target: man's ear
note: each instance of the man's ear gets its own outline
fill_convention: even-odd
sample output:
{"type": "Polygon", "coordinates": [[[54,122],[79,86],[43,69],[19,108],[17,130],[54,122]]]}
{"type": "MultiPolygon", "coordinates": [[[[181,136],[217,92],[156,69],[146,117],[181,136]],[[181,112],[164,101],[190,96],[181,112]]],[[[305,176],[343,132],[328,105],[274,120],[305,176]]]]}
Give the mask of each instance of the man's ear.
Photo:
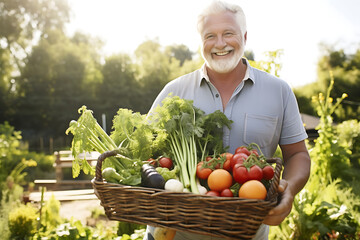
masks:
{"type": "Polygon", "coordinates": [[[247,32],[245,32],[244,37],[244,41],[246,44],[247,40],[247,32]]]}

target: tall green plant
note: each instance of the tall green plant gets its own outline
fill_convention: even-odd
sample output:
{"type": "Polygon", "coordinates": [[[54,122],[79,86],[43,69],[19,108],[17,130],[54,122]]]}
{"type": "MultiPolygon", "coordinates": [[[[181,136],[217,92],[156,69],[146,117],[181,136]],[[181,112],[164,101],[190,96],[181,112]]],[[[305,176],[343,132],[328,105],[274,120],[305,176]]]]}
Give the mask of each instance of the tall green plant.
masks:
{"type": "Polygon", "coordinates": [[[350,151],[338,143],[337,139],[332,116],[334,112],[340,105],[343,99],[347,97],[346,93],[342,94],[342,98],[337,98],[335,103],[330,95],[334,85],[334,82],[332,72],[330,72],[331,80],[325,96],[322,92],[312,98],[312,100],[315,105],[317,113],[320,118],[319,125],[315,128],[318,130],[319,136],[316,140],[315,146],[311,151],[311,156],[313,160],[313,173],[317,178],[322,187],[328,185],[332,180],[345,175],[344,170],[348,170],[350,151]]]}
{"type": "Polygon", "coordinates": [[[341,182],[348,172],[350,168],[349,161],[350,151],[341,145],[338,140],[333,122],[332,115],[341,102],[348,95],[344,94],[334,102],[330,95],[335,81],[332,79],[325,95],[320,92],[318,96],[311,98],[316,107],[317,112],[320,118],[320,122],[317,128],[319,135],[315,142],[315,146],[310,150],[310,154],[312,161],[312,166],[310,178],[304,189],[295,197],[293,209],[288,218],[279,226],[271,228],[271,236],[277,239],[357,239],[359,231],[359,205],[360,199],[352,193],[350,188],[346,189],[341,182]]]}

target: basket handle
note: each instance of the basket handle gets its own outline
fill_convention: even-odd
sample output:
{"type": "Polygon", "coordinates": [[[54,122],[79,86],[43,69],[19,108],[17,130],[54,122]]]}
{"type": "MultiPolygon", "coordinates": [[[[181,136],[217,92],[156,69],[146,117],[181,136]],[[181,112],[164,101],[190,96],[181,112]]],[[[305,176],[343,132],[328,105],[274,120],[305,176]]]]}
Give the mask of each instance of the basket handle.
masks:
{"type": "Polygon", "coordinates": [[[118,150],[110,150],[112,151],[107,151],[101,154],[98,158],[96,167],[95,178],[96,181],[103,181],[102,174],[102,164],[104,160],[108,157],[116,156],[118,154],[118,150]]]}
{"type": "Polygon", "coordinates": [[[267,159],[268,164],[269,163],[276,163],[276,166],[274,171],[273,184],[272,183],[270,187],[267,196],[268,200],[272,200],[268,198],[272,198],[277,196],[277,193],[280,180],[280,176],[282,169],[283,165],[283,161],[279,158],[271,158],[267,159]]]}

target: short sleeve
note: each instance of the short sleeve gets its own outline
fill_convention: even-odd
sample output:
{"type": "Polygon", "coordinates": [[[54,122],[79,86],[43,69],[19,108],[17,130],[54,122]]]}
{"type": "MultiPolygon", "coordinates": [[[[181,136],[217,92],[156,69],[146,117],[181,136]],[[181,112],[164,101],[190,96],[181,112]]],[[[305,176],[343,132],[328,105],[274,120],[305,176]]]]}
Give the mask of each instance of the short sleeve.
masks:
{"type": "Polygon", "coordinates": [[[295,143],[303,140],[307,138],[308,136],[305,130],[304,124],[303,124],[295,95],[289,86],[288,93],[288,97],[286,101],[284,112],[284,116],[281,134],[279,144],[281,145],[285,145],[295,143]]]}

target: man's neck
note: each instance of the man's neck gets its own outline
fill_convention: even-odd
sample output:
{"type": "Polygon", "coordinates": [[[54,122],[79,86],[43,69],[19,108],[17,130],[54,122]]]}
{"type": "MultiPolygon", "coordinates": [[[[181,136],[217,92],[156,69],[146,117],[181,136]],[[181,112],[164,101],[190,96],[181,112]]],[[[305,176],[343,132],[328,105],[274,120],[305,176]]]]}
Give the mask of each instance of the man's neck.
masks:
{"type": "Polygon", "coordinates": [[[244,64],[242,60],[240,60],[238,66],[237,64],[236,68],[231,71],[227,73],[219,73],[214,71],[208,67],[206,65],[207,74],[209,78],[210,82],[212,82],[215,86],[220,84],[221,85],[229,86],[230,85],[235,85],[237,86],[243,79],[245,75],[247,67],[245,63],[244,64]]]}
{"type": "Polygon", "coordinates": [[[223,108],[225,111],[226,106],[232,95],[237,86],[239,85],[244,78],[246,72],[247,66],[241,59],[240,61],[236,68],[230,72],[228,73],[218,73],[206,67],[208,76],[210,81],[216,88],[219,92],[222,100],[223,108]]]}

